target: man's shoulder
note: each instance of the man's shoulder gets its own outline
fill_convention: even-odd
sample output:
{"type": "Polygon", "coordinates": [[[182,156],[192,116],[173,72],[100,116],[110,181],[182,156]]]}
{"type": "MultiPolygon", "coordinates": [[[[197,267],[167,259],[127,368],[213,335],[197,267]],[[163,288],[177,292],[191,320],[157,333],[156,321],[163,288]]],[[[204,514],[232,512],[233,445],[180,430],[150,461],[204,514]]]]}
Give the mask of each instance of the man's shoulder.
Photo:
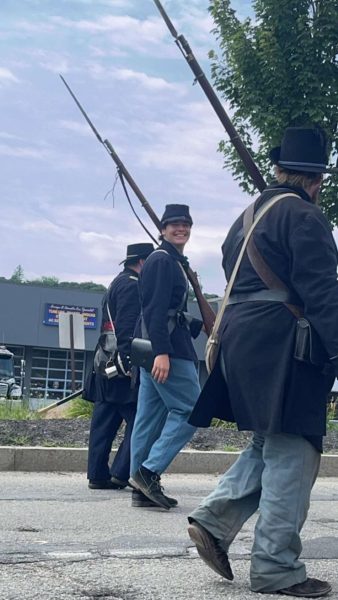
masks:
{"type": "Polygon", "coordinates": [[[319,206],[306,199],[296,191],[285,189],[274,189],[272,194],[270,194],[269,200],[280,194],[285,194],[269,211],[271,215],[275,215],[283,213],[288,213],[297,217],[303,218],[307,215],[313,215],[326,221],[326,218],[319,206]]]}
{"type": "Polygon", "coordinates": [[[117,275],[111,283],[108,289],[111,292],[131,286],[137,286],[138,282],[138,277],[136,273],[135,274],[135,275],[130,272],[127,272],[123,271],[117,275]]]}

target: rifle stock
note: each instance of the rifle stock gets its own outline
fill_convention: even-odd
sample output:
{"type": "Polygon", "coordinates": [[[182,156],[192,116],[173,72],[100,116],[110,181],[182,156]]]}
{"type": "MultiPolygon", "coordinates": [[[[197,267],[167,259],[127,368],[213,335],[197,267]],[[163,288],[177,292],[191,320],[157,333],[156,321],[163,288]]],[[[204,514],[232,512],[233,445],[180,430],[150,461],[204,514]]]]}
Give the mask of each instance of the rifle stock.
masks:
{"type": "MultiPolygon", "coordinates": [[[[103,140],[80,103],[63,77],[60,75],[61,79],[83,115],[100,143],[102,144],[115,163],[119,172],[123,175],[143,207],[156,227],[161,233],[161,222],[150,205],[114,149],[111,143],[107,139],[103,140]]],[[[204,324],[205,331],[209,336],[215,319],[215,314],[207,301],[203,295],[196,276],[190,268],[187,274],[190,282],[194,290],[204,324]]]]}
{"type": "Polygon", "coordinates": [[[266,183],[250,153],[243,142],[211,85],[193,53],[189,44],[183,35],[179,35],[165,10],[159,0],[153,0],[174,39],[195,76],[195,80],[199,83],[220,120],[245,167],[255,186],[259,191],[263,191],[266,187],[266,183]]]}

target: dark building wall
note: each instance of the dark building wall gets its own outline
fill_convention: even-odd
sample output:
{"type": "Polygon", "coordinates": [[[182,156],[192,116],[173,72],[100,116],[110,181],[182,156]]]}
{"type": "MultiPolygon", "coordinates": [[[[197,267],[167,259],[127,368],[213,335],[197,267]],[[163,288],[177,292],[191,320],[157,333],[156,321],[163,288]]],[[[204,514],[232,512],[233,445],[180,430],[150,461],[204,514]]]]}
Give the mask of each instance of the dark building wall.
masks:
{"type": "Polygon", "coordinates": [[[92,307],[97,309],[97,329],[85,329],[85,344],[86,350],[94,350],[97,341],[101,318],[101,311],[102,293],[81,291],[74,289],[58,288],[6,283],[0,283],[0,339],[9,344],[15,344],[27,346],[38,346],[48,348],[59,348],[59,337],[58,326],[44,325],[45,304],[58,304],[72,306],[92,307]]]}
{"type": "MultiPolygon", "coordinates": [[[[59,337],[58,326],[44,325],[45,304],[58,304],[72,306],[92,307],[97,309],[96,329],[85,329],[85,351],[94,351],[99,334],[101,318],[101,306],[103,293],[64,288],[58,288],[6,283],[0,283],[0,339],[6,343],[24,346],[36,346],[48,348],[59,348],[59,337]]],[[[198,338],[193,342],[199,360],[203,361],[206,341],[206,334],[202,332],[198,338]]],[[[200,312],[196,301],[191,301],[188,307],[189,312],[195,317],[200,318],[200,312]]],[[[217,311],[217,303],[212,303],[213,310],[217,311]]]]}
{"type": "MultiPolygon", "coordinates": [[[[104,293],[90,292],[75,289],[47,287],[30,285],[5,283],[0,282],[0,340],[8,346],[14,346],[13,350],[19,365],[20,357],[24,357],[26,361],[26,368],[25,387],[33,408],[37,407],[36,402],[46,402],[58,399],[69,393],[69,351],[60,351],[59,342],[59,330],[58,326],[44,324],[46,304],[92,308],[96,309],[96,329],[85,329],[85,351],[77,355],[82,357],[82,381],[92,365],[93,353],[99,336],[101,319],[101,306],[104,293]],[[54,384],[60,387],[54,389],[54,384]]],[[[206,334],[202,332],[197,339],[193,341],[199,362],[199,375],[202,386],[207,376],[204,358],[205,345],[207,339],[206,334]]],[[[200,318],[200,312],[196,301],[191,301],[188,306],[188,311],[195,317],[200,318]]],[[[217,311],[217,303],[212,303],[213,310],[217,311]]],[[[78,380],[77,387],[82,384],[78,380]]]]}

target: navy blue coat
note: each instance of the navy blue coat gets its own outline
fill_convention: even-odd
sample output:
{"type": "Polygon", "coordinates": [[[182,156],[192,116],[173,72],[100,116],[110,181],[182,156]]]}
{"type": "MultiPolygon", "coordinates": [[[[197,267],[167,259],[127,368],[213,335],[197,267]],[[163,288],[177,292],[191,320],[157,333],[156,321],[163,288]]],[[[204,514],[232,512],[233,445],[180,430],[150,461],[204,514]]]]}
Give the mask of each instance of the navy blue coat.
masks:
{"type": "MultiPolygon", "coordinates": [[[[163,241],[158,250],[154,251],[147,259],[143,267],[140,277],[140,286],[141,308],[148,336],[151,341],[155,356],[165,354],[175,358],[197,361],[197,357],[192,344],[191,337],[197,337],[202,326],[202,322],[195,320],[189,328],[184,324],[177,324],[170,335],[168,329],[168,310],[180,307],[187,288],[187,279],[179,264],[186,265],[186,259],[178,252],[174,246],[167,241],[163,241]]],[[[187,311],[186,300],[182,310],[187,311]]],[[[140,327],[138,326],[137,335],[141,335],[140,327]]]]}
{"type": "MultiPolygon", "coordinates": [[[[326,432],[326,400],[334,379],[333,369],[329,367],[324,371],[306,363],[301,363],[293,358],[297,320],[284,304],[276,302],[249,302],[227,306],[224,315],[222,329],[222,349],[227,375],[226,385],[218,364],[208,379],[191,417],[191,423],[200,426],[208,426],[213,416],[236,422],[240,430],[249,430],[267,434],[284,432],[306,436],[317,448],[321,449],[321,437],[326,432]]],[[[259,251],[270,267],[288,287],[297,304],[304,305],[304,314],[318,333],[329,357],[338,356],[338,307],[337,250],[327,219],[302,189],[275,185],[268,188],[256,202],[255,211],[267,200],[283,191],[297,192],[301,198],[284,198],[269,210],[254,230],[253,237],[259,251]]],[[[228,281],[243,241],[243,213],[231,228],[223,246],[223,267],[228,281]]],[[[266,288],[245,253],[232,293],[258,291],[266,288]]]]}
{"type": "MultiPolygon", "coordinates": [[[[105,327],[109,322],[107,307],[108,302],[111,315],[114,324],[117,340],[117,349],[122,359],[126,358],[130,353],[130,345],[136,323],[140,313],[140,303],[138,289],[138,274],[133,270],[126,267],[122,272],[118,274],[109,287],[103,300],[102,311],[102,321],[101,330],[103,331],[105,327]]],[[[137,401],[138,388],[131,389],[131,379],[116,377],[109,380],[96,374],[96,394],[95,401],[102,401],[122,404],[137,401]]]]}

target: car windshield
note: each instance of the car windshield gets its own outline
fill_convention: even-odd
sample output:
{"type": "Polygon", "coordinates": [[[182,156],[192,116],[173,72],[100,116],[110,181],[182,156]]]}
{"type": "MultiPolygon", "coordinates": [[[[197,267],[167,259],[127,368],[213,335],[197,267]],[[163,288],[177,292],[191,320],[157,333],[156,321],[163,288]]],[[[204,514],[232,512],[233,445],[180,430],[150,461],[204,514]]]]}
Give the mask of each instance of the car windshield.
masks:
{"type": "Polygon", "coordinates": [[[1,357],[0,355],[0,378],[8,378],[13,377],[13,360],[11,356],[9,357],[1,357]]]}

